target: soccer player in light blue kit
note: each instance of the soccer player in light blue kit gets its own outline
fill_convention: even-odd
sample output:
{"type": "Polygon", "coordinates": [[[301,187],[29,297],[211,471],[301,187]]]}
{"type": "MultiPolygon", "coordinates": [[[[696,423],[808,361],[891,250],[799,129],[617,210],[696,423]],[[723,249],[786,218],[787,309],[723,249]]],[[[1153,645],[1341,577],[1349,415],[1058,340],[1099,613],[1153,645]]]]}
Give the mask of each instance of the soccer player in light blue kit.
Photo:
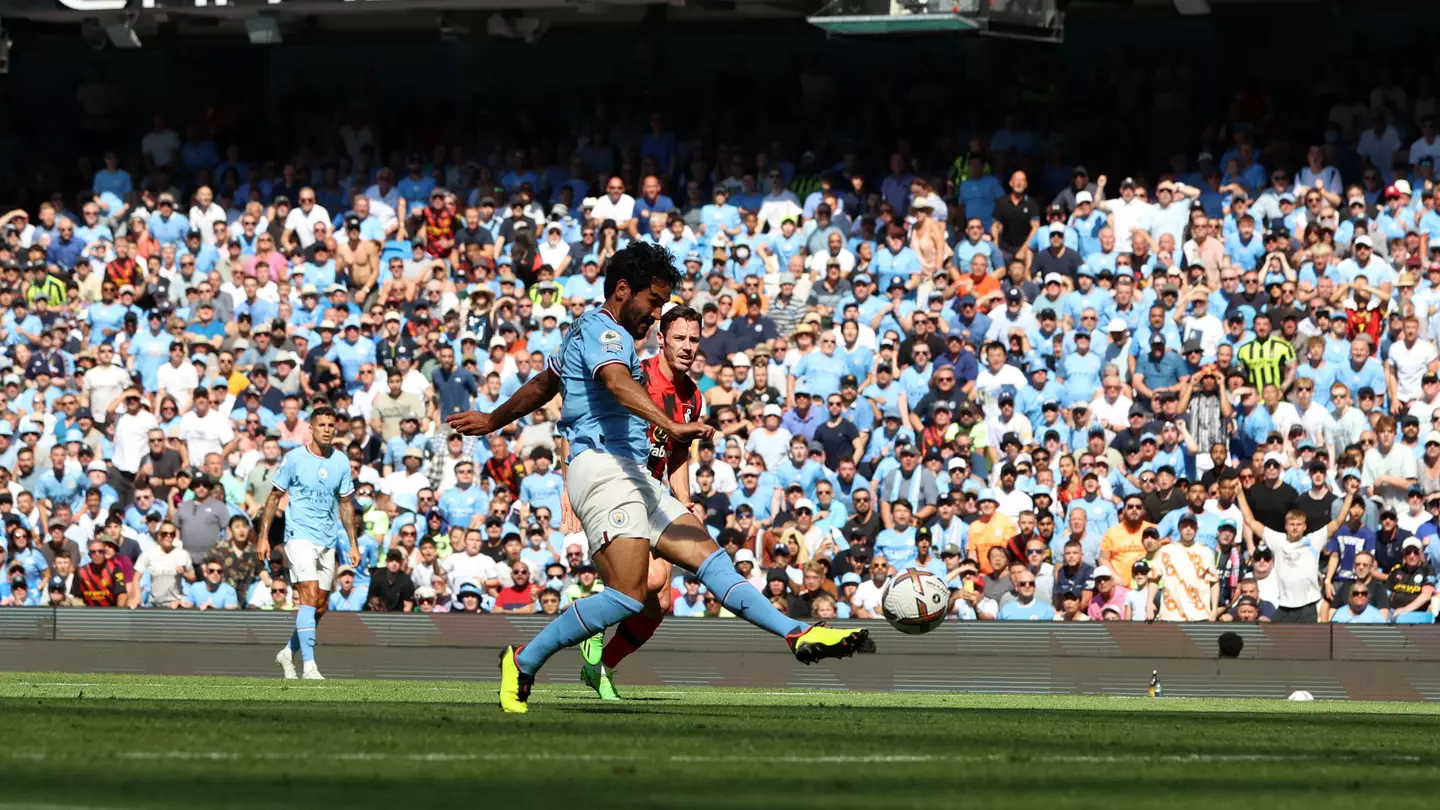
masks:
{"type": "Polygon", "coordinates": [[[679,280],[667,249],[639,241],[615,254],[606,270],[604,306],[579,316],[544,369],[490,414],[474,411],[451,415],[446,422],[465,436],[493,433],[562,394],[561,432],[571,445],[566,484],[569,499],[583,527],[606,590],[572,604],[524,646],[506,648],[501,661],[500,706],[506,712],[525,713],[536,673],[551,655],[643,610],[651,555],[694,572],[731,612],[786,640],[798,660],[806,663],[854,654],[869,632],[805,625],[785,616],[738,574],[728,554],[718,546],[687,505],[665,491],[645,466],[651,446],[651,424],[684,445],[714,433],[707,424],[674,422],[639,383],[642,373],[634,343],[644,339],[679,280]]]}
{"type": "Polygon", "coordinates": [[[283,498],[290,498],[285,513],[284,548],[300,604],[296,614],[296,629],[288,644],[275,657],[286,679],[297,678],[293,657],[298,651],[303,661],[303,679],[323,680],[315,661],[316,626],[326,611],[336,575],[336,549],[343,533],[348,538],[350,565],[359,565],[360,557],[356,518],[351,497],[355,488],[347,455],[331,448],[339,416],[333,407],[316,407],[308,419],[312,435],[310,443],[287,452],[272,479],[273,488],[264,505],[257,547],[258,558],[265,561],[270,555],[270,530],[283,498]]]}

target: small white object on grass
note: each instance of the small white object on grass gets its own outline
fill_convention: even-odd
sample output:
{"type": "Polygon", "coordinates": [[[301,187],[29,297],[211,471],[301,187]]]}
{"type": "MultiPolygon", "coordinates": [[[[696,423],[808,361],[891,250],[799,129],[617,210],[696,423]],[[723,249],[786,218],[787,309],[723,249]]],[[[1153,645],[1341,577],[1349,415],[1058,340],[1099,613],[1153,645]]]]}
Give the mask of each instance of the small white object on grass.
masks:
{"type": "Polygon", "coordinates": [[[1315,699],[1313,695],[1309,692],[1304,690],[1298,690],[1291,693],[1288,697],[1288,701],[1314,701],[1315,699]]]}

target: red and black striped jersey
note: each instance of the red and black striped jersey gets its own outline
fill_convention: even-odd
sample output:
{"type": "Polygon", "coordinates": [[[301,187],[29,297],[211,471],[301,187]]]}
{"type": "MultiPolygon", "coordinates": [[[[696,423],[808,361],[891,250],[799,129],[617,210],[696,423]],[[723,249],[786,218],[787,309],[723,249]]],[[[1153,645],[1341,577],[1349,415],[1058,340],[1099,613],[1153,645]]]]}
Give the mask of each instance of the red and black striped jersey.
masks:
{"type": "MultiPolygon", "coordinates": [[[[702,400],[697,387],[691,378],[683,375],[673,381],[661,371],[662,356],[658,355],[641,362],[642,380],[652,400],[675,422],[694,422],[701,412],[702,400]]],[[[653,476],[662,481],[666,480],[671,453],[687,452],[687,448],[679,445],[660,427],[651,425],[649,432],[651,444],[647,465],[653,476]]]]}

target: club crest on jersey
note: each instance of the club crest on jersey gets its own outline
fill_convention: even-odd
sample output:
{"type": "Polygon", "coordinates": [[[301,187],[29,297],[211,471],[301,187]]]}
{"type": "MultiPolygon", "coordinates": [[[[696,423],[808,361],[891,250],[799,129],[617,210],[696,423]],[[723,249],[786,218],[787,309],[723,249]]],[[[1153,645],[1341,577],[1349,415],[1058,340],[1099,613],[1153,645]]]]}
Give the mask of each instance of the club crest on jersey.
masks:
{"type": "Polygon", "coordinates": [[[600,335],[599,340],[602,344],[617,343],[621,342],[621,336],[616,330],[607,330],[600,335]]]}
{"type": "Polygon", "coordinates": [[[324,468],[320,468],[317,473],[319,478],[322,480],[328,479],[328,471],[324,468]]]}
{"type": "Polygon", "coordinates": [[[623,510],[613,510],[609,516],[609,521],[612,527],[618,529],[622,529],[628,525],[629,519],[628,513],[623,510]]]}

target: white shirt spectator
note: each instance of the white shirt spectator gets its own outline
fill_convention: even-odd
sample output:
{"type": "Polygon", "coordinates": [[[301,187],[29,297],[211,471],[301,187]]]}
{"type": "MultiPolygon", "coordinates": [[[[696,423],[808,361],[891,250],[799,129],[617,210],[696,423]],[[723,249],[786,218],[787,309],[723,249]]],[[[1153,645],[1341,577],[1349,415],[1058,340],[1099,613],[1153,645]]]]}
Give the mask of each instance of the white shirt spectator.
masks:
{"type": "Polygon", "coordinates": [[[1295,425],[1302,425],[1302,420],[1300,414],[1293,404],[1283,400],[1278,403],[1274,412],[1270,416],[1276,430],[1280,432],[1282,436],[1288,436],[1290,428],[1295,425]]]}
{"type": "Polygon", "coordinates": [[[221,409],[212,408],[203,418],[194,409],[186,413],[181,417],[179,428],[179,437],[186,442],[189,456],[193,463],[202,462],[208,453],[221,453],[225,444],[231,441],[234,436],[232,425],[222,405],[221,409]]]}
{"type": "Polygon", "coordinates": [[[788,190],[777,195],[773,194],[765,196],[757,216],[760,221],[768,226],[771,231],[779,231],[782,218],[789,216],[800,217],[803,211],[796,196],[788,190]]]}
{"type": "Polygon", "coordinates": [[[858,586],[851,601],[852,607],[863,609],[867,611],[873,616],[881,616],[881,605],[883,597],[883,586],[876,586],[872,579],[867,579],[858,586]]]}
{"type": "Polygon", "coordinates": [[[1422,136],[1413,142],[1409,151],[1409,162],[1412,166],[1418,164],[1421,159],[1428,157],[1434,160],[1440,159],[1440,136],[1428,140],[1422,136]]]}
{"type": "Polygon", "coordinates": [[[218,222],[226,222],[227,218],[224,209],[212,201],[207,207],[192,206],[189,211],[189,219],[191,228],[202,231],[202,240],[211,240],[213,223],[218,222]]]}
{"type": "Polygon", "coordinates": [[[1393,444],[1388,453],[1382,453],[1378,447],[1372,447],[1366,452],[1362,467],[1362,485],[1371,489],[1371,494],[1382,499],[1384,508],[1394,509],[1398,514],[1407,509],[1406,496],[1409,486],[1377,485],[1373,482],[1385,475],[1413,481],[1418,477],[1418,468],[1414,451],[1397,442],[1393,444]]]}
{"type": "Polygon", "coordinates": [[[1101,201],[1098,207],[1110,214],[1110,226],[1114,232],[1117,245],[1121,246],[1122,252],[1129,252],[1134,231],[1139,231],[1148,234],[1151,228],[1151,217],[1152,207],[1150,203],[1134,196],[1128,202],[1121,197],[1101,201]]]}
{"type": "Polygon", "coordinates": [[[178,367],[167,361],[156,371],[156,382],[158,391],[176,398],[179,409],[189,408],[192,394],[199,385],[199,376],[191,362],[182,362],[178,367]]]}
{"type": "Polygon", "coordinates": [[[86,372],[83,379],[83,387],[89,395],[90,409],[99,419],[130,383],[130,375],[122,366],[112,364],[108,366],[98,365],[86,372]]]}
{"type": "Polygon", "coordinates": [[[1423,396],[1421,381],[1430,366],[1438,357],[1435,344],[1427,340],[1417,339],[1412,347],[1402,340],[1390,345],[1389,362],[1396,376],[1397,388],[1397,398],[1404,403],[1419,399],[1423,396]]]}
{"type": "Polygon", "coordinates": [[[150,132],[143,136],[140,145],[140,151],[151,159],[158,166],[168,166],[172,164],[181,146],[181,141],[177,133],[170,129],[166,129],[158,132],[150,132]]]}
{"type": "MultiPolygon", "coordinates": [[[[737,480],[735,472],[729,465],[717,457],[711,467],[714,473],[714,481],[713,488],[715,492],[726,495],[733,493],[737,486],[737,480]]],[[[699,466],[698,462],[692,462],[689,467],[690,488],[692,493],[698,492],[698,483],[696,479],[696,471],[699,466]]]]}
{"type": "Polygon", "coordinates": [[[1357,153],[1369,160],[1371,165],[1385,172],[1392,166],[1394,154],[1403,146],[1398,133],[1393,125],[1386,124],[1384,130],[1377,134],[1373,128],[1368,128],[1361,134],[1356,149],[1357,153]]]}
{"type": "Polygon", "coordinates": [[[182,549],[181,543],[177,541],[168,553],[158,546],[143,553],[135,563],[136,576],[149,572],[151,578],[150,593],[150,606],[167,606],[172,603],[180,601],[183,595],[185,581],[179,571],[193,570],[190,554],[182,549]]]}
{"type": "Polygon", "coordinates": [[[471,582],[483,589],[486,581],[500,578],[500,569],[497,562],[483,552],[472,556],[462,550],[452,554],[444,560],[452,592],[456,590],[464,583],[471,582]]]}
{"type": "Polygon", "coordinates": [[[634,218],[634,211],[635,201],[632,196],[622,193],[618,200],[612,200],[608,194],[599,197],[590,217],[598,221],[612,220],[619,224],[634,218]]]}
{"type": "MultiPolygon", "coordinates": [[[[843,278],[848,278],[854,267],[855,257],[853,253],[846,248],[842,247],[838,255],[832,256],[828,250],[824,250],[809,257],[807,264],[807,269],[816,274],[819,278],[823,279],[830,259],[833,258],[839,262],[839,268],[843,278]]],[[[812,291],[815,286],[811,285],[812,291]]]]}
{"type": "Polygon", "coordinates": [[[1131,399],[1123,395],[1117,396],[1113,402],[1108,401],[1102,392],[1092,401],[1090,410],[1092,419],[1092,423],[1107,426],[1107,441],[1109,437],[1109,425],[1128,425],[1128,416],[1133,403],[1131,399]]]}
{"type": "Polygon", "coordinates": [[[308,215],[300,206],[295,207],[286,218],[284,228],[293,232],[299,241],[302,247],[309,248],[315,241],[314,227],[316,223],[324,223],[329,228],[331,217],[326,209],[317,203],[313,205],[308,215]]]}
{"type": "Polygon", "coordinates": [[[388,495],[406,494],[418,497],[418,492],[430,486],[428,476],[424,472],[418,471],[412,475],[401,468],[382,478],[380,485],[381,491],[388,495]]]}
{"type": "Polygon", "coordinates": [[[371,214],[385,219],[377,205],[382,205],[389,210],[391,218],[395,216],[399,205],[400,195],[397,187],[391,186],[388,192],[382,192],[378,184],[373,184],[365,190],[365,195],[371,202],[371,214]]]}
{"type": "Polygon", "coordinates": [[[1203,357],[1208,361],[1213,359],[1219,344],[1225,333],[1224,326],[1220,319],[1207,311],[1205,316],[1189,316],[1185,318],[1182,333],[1182,339],[1187,340],[1193,337],[1198,338],[1201,344],[1203,357]]]}
{"type": "Polygon", "coordinates": [[[137,414],[121,413],[115,421],[114,447],[115,451],[112,462],[117,469],[132,474],[138,471],[143,457],[148,451],[148,432],[157,425],[158,421],[154,414],[142,408],[137,414]]]}
{"type": "Polygon", "coordinates": [[[1270,576],[1261,581],[1261,598],[1283,608],[1298,608],[1318,602],[1322,596],[1318,585],[1319,569],[1318,553],[1323,549],[1330,535],[1328,527],[1323,527],[1301,537],[1300,541],[1292,543],[1285,533],[1266,528],[1263,534],[1264,541],[1274,554],[1274,567],[1270,576]],[[1263,582],[1274,579],[1274,598],[1267,597],[1263,582]]]}

